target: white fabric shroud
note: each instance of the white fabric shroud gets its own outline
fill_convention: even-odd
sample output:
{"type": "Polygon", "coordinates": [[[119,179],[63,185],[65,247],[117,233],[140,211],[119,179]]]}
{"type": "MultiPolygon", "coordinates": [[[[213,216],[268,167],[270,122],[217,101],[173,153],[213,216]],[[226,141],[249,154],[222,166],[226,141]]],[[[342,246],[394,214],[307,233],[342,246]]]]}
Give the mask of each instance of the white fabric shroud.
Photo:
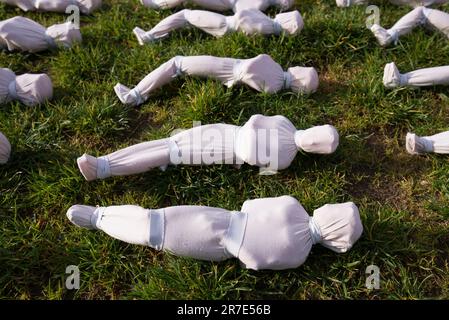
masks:
{"type": "Polygon", "coordinates": [[[449,131],[444,132],[440,133],[430,136],[426,136],[420,137],[413,133],[408,133],[406,137],[406,150],[411,154],[436,153],[445,154],[449,154],[449,131]]]}
{"type": "Polygon", "coordinates": [[[184,9],[164,19],[148,32],[136,27],[133,31],[141,45],[166,37],[171,31],[182,28],[186,26],[193,26],[198,28],[209,34],[220,37],[228,33],[239,31],[248,35],[255,34],[259,34],[268,35],[273,34],[278,35],[282,33],[293,35],[298,33],[302,30],[304,23],[300,13],[296,11],[281,13],[272,19],[259,10],[246,10],[240,11],[231,16],[225,16],[217,13],[206,11],[184,9]]]}
{"type": "Polygon", "coordinates": [[[218,11],[225,11],[232,10],[236,12],[247,9],[256,9],[264,12],[269,6],[275,6],[284,11],[289,9],[294,5],[294,0],[140,0],[143,5],[150,8],[159,10],[160,9],[170,9],[187,3],[191,3],[195,5],[209,10],[218,11]]]}
{"type": "Polygon", "coordinates": [[[386,65],[384,69],[383,84],[388,88],[393,88],[402,86],[417,87],[427,86],[442,85],[449,85],[449,66],[445,66],[421,69],[413,71],[403,74],[400,73],[397,67],[394,62],[393,62],[386,65]]]}
{"type": "Polygon", "coordinates": [[[157,167],[164,169],[169,165],[198,165],[229,164],[238,165],[246,163],[275,171],[287,168],[294,159],[299,149],[305,152],[320,154],[329,154],[335,151],[339,143],[339,136],[337,130],[330,125],[315,126],[305,130],[297,130],[290,120],[282,116],[273,116],[253,115],[242,127],[225,124],[217,124],[198,126],[180,132],[169,138],[137,144],[98,158],[85,154],[78,159],[78,167],[86,180],[103,179],[112,176],[120,176],[141,173],[157,167]]]}
{"type": "Polygon", "coordinates": [[[241,59],[225,58],[210,56],[177,56],[164,63],[141,80],[133,90],[119,83],[113,88],[122,103],[135,106],[144,103],[152,92],[170,82],[176,77],[182,75],[187,75],[203,77],[209,77],[218,80],[228,87],[243,83],[260,92],[274,93],[284,90],[291,90],[295,92],[306,93],[312,93],[318,88],[319,82],[317,71],[312,67],[291,67],[285,73],[281,66],[272,59],[269,55],[262,54],[250,59],[241,59]]]}
{"type": "Polygon", "coordinates": [[[81,13],[85,14],[89,14],[99,8],[102,4],[102,0],[0,0],[0,1],[9,5],[16,6],[25,11],[45,11],[54,12],[65,13],[68,6],[74,5],[79,8],[81,13]]]}
{"type": "Polygon", "coordinates": [[[67,47],[71,47],[74,42],[81,42],[82,39],[80,31],[73,23],[69,22],[61,24],[56,24],[46,28],[31,19],[18,16],[0,22],[0,49],[6,49],[10,51],[16,50],[32,52],[37,52],[55,48],[59,46],[67,47]]]}
{"type": "MultiPolygon", "coordinates": [[[[396,5],[407,5],[413,7],[426,6],[443,4],[449,1],[447,0],[390,0],[390,2],[396,5]]],[[[336,3],[338,7],[349,7],[353,5],[368,5],[370,1],[366,0],[336,0],[336,3]]]]}
{"type": "Polygon", "coordinates": [[[11,146],[8,140],[3,133],[0,132],[0,164],[5,164],[9,159],[11,150],[11,146]]]}
{"type": "Polygon", "coordinates": [[[290,195],[273,198],[264,198],[245,201],[240,211],[229,211],[225,209],[201,206],[178,206],[155,210],[150,210],[131,205],[104,207],[94,207],[78,205],[72,206],[67,212],[67,216],[74,224],[91,229],[100,229],[112,237],[129,243],[149,246],[158,250],[168,251],[176,255],[211,261],[220,261],[234,257],[239,259],[245,268],[257,270],[268,269],[279,270],[299,267],[304,263],[313,245],[318,243],[340,254],[348,251],[361,236],[363,228],[357,206],[351,202],[339,204],[327,204],[314,211],[314,216],[310,217],[299,202],[290,195]]]}
{"type": "Polygon", "coordinates": [[[17,76],[10,69],[4,68],[0,68],[0,104],[7,103],[14,100],[17,100],[29,106],[33,106],[44,102],[51,99],[53,95],[53,86],[50,78],[45,74],[24,74],[17,76]]]}
{"type": "Polygon", "coordinates": [[[449,37],[449,14],[445,12],[424,7],[418,7],[401,18],[394,26],[389,29],[385,29],[375,23],[372,27],[371,30],[381,46],[387,46],[392,43],[397,43],[400,36],[410,33],[414,28],[421,25],[438,30],[448,37],[449,37]]]}

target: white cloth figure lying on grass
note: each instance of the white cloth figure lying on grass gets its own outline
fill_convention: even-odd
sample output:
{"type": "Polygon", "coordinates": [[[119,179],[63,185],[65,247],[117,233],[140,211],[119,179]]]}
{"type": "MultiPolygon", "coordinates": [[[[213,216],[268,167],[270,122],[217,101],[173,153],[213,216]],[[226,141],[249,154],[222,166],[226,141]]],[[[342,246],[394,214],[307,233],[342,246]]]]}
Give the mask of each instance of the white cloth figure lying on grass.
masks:
{"type": "Polygon", "coordinates": [[[0,1],[9,5],[16,6],[25,11],[46,11],[53,12],[66,13],[66,9],[71,5],[77,6],[82,14],[89,14],[100,7],[101,7],[102,1],[100,0],[0,0],[0,1]]]}
{"type": "MultiPolygon", "coordinates": [[[[448,0],[390,0],[390,2],[396,5],[407,5],[413,7],[423,6],[438,5],[448,2],[448,0]]],[[[336,3],[338,7],[349,7],[353,5],[368,5],[370,1],[366,0],[336,0],[336,3]]]]}
{"type": "Polygon", "coordinates": [[[347,252],[361,236],[363,228],[357,206],[351,202],[336,204],[327,204],[315,210],[311,218],[300,203],[290,195],[273,198],[264,198],[245,201],[240,211],[229,211],[224,209],[204,206],[176,206],[159,209],[147,209],[132,205],[97,207],[78,205],[72,206],[67,212],[67,216],[71,222],[80,227],[102,230],[112,237],[128,243],[152,247],[157,250],[164,250],[179,256],[211,261],[221,261],[231,258],[237,258],[245,268],[257,270],[267,269],[278,270],[296,268],[305,262],[314,244],[320,244],[337,253],[347,252]]]}
{"type": "Polygon", "coordinates": [[[417,70],[403,74],[400,73],[397,67],[394,62],[393,62],[386,65],[384,69],[383,84],[388,88],[392,88],[404,86],[415,87],[429,86],[440,85],[449,85],[449,66],[443,66],[430,68],[426,68],[417,70]]]}
{"type": "Polygon", "coordinates": [[[45,74],[24,74],[17,76],[10,69],[4,68],[0,68],[0,105],[15,100],[17,100],[29,106],[33,106],[44,102],[51,99],[53,95],[53,86],[50,78],[45,74]]]}
{"type": "Polygon", "coordinates": [[[216,37],[220,37],[228,33],[239,31],[248,35],[255,34],[259,34],[268,35],[272,34],[279,35],[283,33],[290,35],[298,34],[302,30],[304,23],[299,11],[294,11],[278,14],[273,20],[262,12],[256,9],[239,11],[232,16],[225,16],[217,13],[206,11],[184,9],[164,19],[148,32],[136,27],[133,31],[141,45],[153,42],[158,39],[168,36],[171,31],[185,27],[190,25],[198,28],[216,37]]]}
{"type": "Polygon", "coordinates": [[[420,6],[413,10],[404,16],[390,29],[385,29],[375,23],[371,28],[371,30],[381,46],[387,46],[392,43],[396,44],[400,36],[410,33],[415,27],[422,25],[436,29],[440,31],[448,37],[449,37],[449,14],[445,12],[420,6]]]}
{"type": "Polygon", "coordinates": [[[11,146],[7,138],[0,132],[0,164],[5,164],[9,159],[11,150],[11,146]]]}
{"type": "Polygon", "coordinates": [[[406,137],[406,147],[407,151],[411,154],[435,153],[444,154],[449,154],[449,130],[435,135],[429,136],[420,137],[413,133],[408,133],[406,137]]]}
{"type": "Polygon", "coordinates": [[[315,69],[311,67],[291,67],[285,73],[280,65],[273,60],[269,55],[262,54],[250,59],[241,59],[225,58],[210,56],[177,56],[164,63],[141,80],[133,90],[119,83],[114,88],[114,89],[121,102],[128,105],[136,106],[145,102],[148,98],[149,94],[181,75],[187,75],[213,78],[220,81],[228,87],[243,83],[260,92],[274,93],[284,90],[289,90],[302,93],[311,93],[317,90],[319,82],[318,75],[315,69]]]}
{"type": "Polygon", "coordinates": [[[226,124],[215,124],[199,126],[180,132],[168,138],[141,143],[98,158],[85,154],[77,160],[79,169],[87,181],[102,179],[112,176],[120,176],[141,173],[159,167],[164,170],[169,165],[199,165],[228,164],[239,165],[245,163],[273,171],[285,169],[290,165],[299,150],[311,153],[322,154],[329,154],[335,151],[339,143],[339,136],[337,131],[332,125],[315,126],[305,130],[297,130],[293,124],[286,118],[282,116],[273,116],[253,115],[242,127],[226,124]]]}
{"type": "Polygon", "coordinates": [[[69,22],[66,23],[53,25],[48,28],[46,28],[33,20],[18,16],[0,22],[0,49],[6,49],[10,51],[18,50],[33,53],[56,48],[62,46],[67,48],[71,47],[74,42],[81,42],[82,39],[80,31],[73,23],[69,22]]]}
{"type": "Polygon", "coordinates": [[[176,7],[186,3],[191,3],[195,5],[209,10],[218,11],[225,11],[232,10],[236,12],[247,9],[256,9],[264,12],[269,6],[275,6],[285,11],[291,8],[294,3],[294,0],[140,0],[143,5],[150,8],[159,10],[160,9],[168,9],[176,7]]]}

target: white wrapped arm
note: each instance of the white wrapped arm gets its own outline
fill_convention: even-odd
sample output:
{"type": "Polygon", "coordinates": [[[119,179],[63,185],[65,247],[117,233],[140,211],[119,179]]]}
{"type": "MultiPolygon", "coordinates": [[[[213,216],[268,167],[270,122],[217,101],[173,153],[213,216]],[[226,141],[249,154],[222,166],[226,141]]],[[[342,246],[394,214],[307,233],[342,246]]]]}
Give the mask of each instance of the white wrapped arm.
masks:
{"type": "Polygon", "coordinates": [[[427,8],[422,6],[416,8],[404,16],[391,28],[387,30],[376,24],[373,25],[371,29],[380,45],[387,46],[393,42],[396,44],[400,36],[410,33],[414,28],[420,25],[424,25],[435,28],[444,34],[449,38],[449,14],[441,11],[427,8]]]}
{"type": "Polygon", "coordinates": [[[69,22],[61,24],[52,25],[47,29],[38,23],[30,19],[22,17],[15,17],[0,22],[0,48],[7,49],[10,51],[16,50],[32,52],[38,52],[58,47],[59,45],[65,47],[71,47],[74,42],[81,42],[81,34],[74,24],[69,22]]]}
{"type": "Polygon", "coordinates": [[[284,90],[290,90],[300,93],[313,93],[318,87],[319,83],[318,74],[314,68],[298,67],[293,67],[284,72],[281,66],[274,61],[271,57],[265,54],[262,54],[250,59],[240,59],[224,58],[209,56],[176,56],[163,64],[144,78],[135,88],[131,89],[119,83],[113,88],[122,103],[130,105],[139,105],[143,103],[147,100],[150,93],[168,83],[174,78],[183,74],[202,77],[209,77],[218,80],[229,87],[239,83],[243,83],[260,92],[274,93],[284,90]]]}
{"type": "Polygon", "coordinates": [[[303,21],[301,16],[298,11],[287,12],[278,14],[273,20],[260,11],[252,9],[240,11],[232,16],[226,16],[209,11],[184,9],[164,19],[148,32],[136,27],[133,31],[141,45],[166,37],[171,31],[182,28],[186,26],[193,26],[198,28],[209,34],[219,37],[231,32],[240,31],[246,34],[279,34],[283,33],[290,34],[297,34],[303,27],[303,21]]]}
{"type": "Polygon", "coordinates": [[[0,164],[5,164],[9,159],[11,150],[11,146],[7,138],[0,132],[0,164]]]}
{"type": "Polygon", "coordinates": [[[10,69],[0,68],[0,104],[9,102],[14,100],[18,100],[26,105],[31,106],[39,104],[51,99],[53,95],[53,87],[50,78],[45,74],[24,74],[17,77],[10,69]]]}
{"type": "Polygon", "coordinates": [[[406,147],[407,151],[411,154],[416,154],[431,153],[431,152],[443,154],[449,154],[449,131],[448,131],[430,136],[419,137],[413,133],[408,133],[406,137],[406,147]]]}
{"type": "Polygon", "coordinates": [[[383,80],[384,84],[387,88],[393,88],[401,86],[419,87],[424,86],[445,85],[449,85],[449,66],[445,66],[421,69],[410,72],[403,74],[400,73],[397,67],[394,62],[385,65],[384,74],[383,80]]]}
{"type": "Polygon", "coordinates": [[[100,0],[1,0],[1,2],[18,7],[25,11],[45,11],[54,12],[65,13],[68,6],[73,5],[79,7],[81,13],[85,14],[89,14],[100,7],[101,7],[102,1],[100,0]]]}
{"type": "Polygon", "coordinates": [[[298,201],[289,195],[276,198],[265,198],[245,201],[241,210],[232,212],[218,208],[198,206],[181,206],[152,210],[130,205],[106,207],[93,207],[78,205],[72,206],[67,212],[67,216],[71,222],[78,226],[90,229],[100,229],[112,237],[129,243],[149,246],[157,250],[167,250],[176,255],[211,261],[219,261],[234,257],[239,259],[246,268],[258,270],[263,269],[271,269],[278,270],[298,267],[305,262],[313,244],[319,243],[336,252],[347,252],[360,237],[363,231],[358,209],[353,202],[326,205],[314,211],[314,216],[310,217],[298,201]]]}
{"type": "Polygon", "coordinates": [[[160,9],[170,9],[187,3],[188,2],[192,3],[197,6],[210,10],[217,11],[225,11],[232,10],[236,12],[247,9],[256,9],[264,12],[269,6],[275,6],[285,11],[292,7],[294,0],[140,0],[143,5],[150,8],[159,10],[160,9]]]}
{"type": "Polygon", "coordinates": [[[164,170],[169,164],[198,165],[227,164],[238,165],[245,163],[261,167],[266,167],[275,171],[287,168],[294,159],[299,149],[309,153],[326,154],[333,153],[337,148],[339,141],[338,131],[331,125],[316,126],[305,130],[297,130],[289,120],[282,116],[271,116],[253,115],[243,127],[224,124],[216,124],[200,126],[180,132],[170,138],[141,143],[98,158],[85,154],[78,159],[78,166],[85,179],[89,181],[115,176],[129,175],[145,172],[153,168],[159,167],[164,170]]]}

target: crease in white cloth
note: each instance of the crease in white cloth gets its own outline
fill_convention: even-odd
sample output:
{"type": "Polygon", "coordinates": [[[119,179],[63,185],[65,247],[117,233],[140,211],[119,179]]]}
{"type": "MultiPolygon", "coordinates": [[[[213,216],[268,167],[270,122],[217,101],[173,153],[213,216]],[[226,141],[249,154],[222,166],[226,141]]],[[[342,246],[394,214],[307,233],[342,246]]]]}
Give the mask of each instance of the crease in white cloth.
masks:
{"type": "Polygon", "coordinates": [[[91,225],[96,229],[101,229],[101,221],[103,216],[106,209],[106,207],[97,207],[91,217],[91,225]]]}
{"type": "Polygon", "coordinates": [[[129,94],[133,99],[137,105],[143,104],[145,100],[144,99],[138,91],[137,88],[133,88],[133,89],[129,91],[129,94]]]}
{"type": "Polygon", "coordinates": [[[228,32],[233,32],[237,31],[237,28],[235,16],[226,16],[225,21],[226,19],[227,31],[228,32]]]}
{"type": "Polygon", "coordinates": [[[283,88],[283,89],[287,90],[291,88],[292,78],[292,77],[291,73],[287,71],[288,72],[284,72],[283,77],[284,75],[283,88]]]}
{"type": "Polygon", "coordinates": [[[178,77],[183,75],[182,66],[182,61],[183,57],[181,56],[177,56],[174,58],[174,62],[175,68],[176,68],[174,77],[178,77]]]}
{"type": "Polygon", "coordinates": [[[425,137],[418,137],[418,138],[422,144],[424,148],[424,152],[433,152],[434,150],[434,145],[433,141],[425,137]]]}
{"type": "Polygon", "coordinates": [[[247,213],[239,211],[231,211],[231,217],[228,229],[223,240],[224,247],[226,251],[234,257],[238,258],[240,249],[242,245],[244,238],[248,217],[247,213]]]}
{"type": "Polygon", "coordinates": [[[103,156],[98,158],[97,159],[97,178],[99,179],[103,179],[107,178],[111,176],[111,172],[110,167],[109,160],[107,156],[103,156]]]}
{"type": "Polygon", "coordinates": [[[49,47],[55,49],[53,48],[57,48],[57,43],[56,45],[55,39],[48,34],[48,29],[45,33],[45,40],[49,46],[49,47]]]}
{"type": "Polygon", "coordinates": [[[165,213],[164,209],[150,209],[149,212],[150,223],[149,238],[149,246],[157,250],[162,250],[164,242],[165,234],[165,213]]]}
{"type": "Polygon", "coordinates": [[[272,18],[273,23],[274,33],[276,35],[280,35],[282,32],[283,31],[282,26],[277,20],[273,19],[272,18]]]}
{"type": "Polygon", "coordinates": [[[244,75],[243,70],[243,64],[242,60],[238,59],[236,59],[233,69],[233,77],[234,83],[242,82],[240,81],[242,80],[244,75]]]}
{"type": "Polygon", "coordinates": [[[316,222],[315,223],[314,217],[310,217],[309,220],[309,228],[313,245],[320,243],[322,239],[322,235],[319,227],[316,222]]]}
{"type": "Polygon", "coordinates": [[[16,86],[16,81],[14,80],[10,82],[8,86],[8,94],[11,98],[13,100],[19,100],[19,97],[17,93],[16,86]]]}

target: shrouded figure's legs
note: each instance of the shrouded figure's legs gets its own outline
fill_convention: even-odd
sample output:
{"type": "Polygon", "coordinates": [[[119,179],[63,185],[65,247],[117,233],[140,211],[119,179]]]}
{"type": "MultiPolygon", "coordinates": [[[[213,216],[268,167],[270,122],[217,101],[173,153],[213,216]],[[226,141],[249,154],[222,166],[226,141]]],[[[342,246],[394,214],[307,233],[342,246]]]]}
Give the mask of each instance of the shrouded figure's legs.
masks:
{"type": "Polygon", "coordinates": [[[90,229],[100,229],[112,237],[128,243],[149,246],[155,249],[169,251],[176,255],[211,261],[220,261],[232,257],[225,248],[224,241],[230,224],[231,212],[224,209],[200,206],[178,206],[155,210],[151,210],[136,206],[130,205],[103,207],[95,207],[79,205],[74,205],[67,212],[67,216],[71,222],[78,226],[90,229]]]}
{"type": "Polygon", "coordinates": [[[408,133],[406,137],[406,147],[407,151],[411,154],[420,154],[433,152],[443,154],[449,154],[449,130],[435,135],[429,136],[420,137],[413,133],[408,133]]]}
{"type": "Polygon", "coordinates": [[[142,4],[150,8],[157,9],[168,9],[176,7],[189,2],[203,8],[216,11],[225,11],[233,9],[232,3],[236,1],[228,0],[170,0],[140,0],[142,4]]]}
{"type": "Polygon", "coordinates": [[[177,76],[184,74],[195,76],[207,77],[211,77],[226,83],[234,78],[234,69],[235,59],[214,57],[210,56],[194,56],[190,57],[176,56],[163,64],[149,74],[142,80],[138,84],[135,88],[131,90],[127,87],[119,83],[114,88],[117,95],[124,104],[135,105],[139,105],[143,103],[147,100],[150,93],[170,82],[177,76]]]}
{"type": "Polygon", "coordinates": [[[142,143],[122,149],[108,155],[98,158],[85,154],[77,160],[78,166],[85,179],[89,181],[97,179],[103,179],[112,176],[118,176],[135,174],[145,172],[153,168],[161,167],[165,167],[170,164],[170,152],[169,139],[161,139],[142,143]]]}
{"type": "Polygon", "coordinates": [[[206,32],[216,36],[221,36],[225,34],[227,29],[226,17],[222,15],[213,12],[198,10],[192,10],[184,9],[164,19],[148,32],[136,27],[133,31],[141,45],[152,42],[155,40],[163,38],[169,35],[170,32],[190,25],[198,28],[206,32]]]}
{"type": "Polygon", "coordinates": [[[397,42],[400,36],[407,34],[419,25],[423,25],[437,29],[449,37],[449,14],[441,11],[422,7],[418,7],[404,16],[391,28],[387,30],[378,25],[373,25],[371,29],[381,46],[387,46],[393,42],[397,42]]]}
{"type": "Polygon", "coordinates": [[[405,86],[418,87],[422,86],[445,85],[449,85],[449,66],[436,67],[430,68],[421,69],[404,74],[400,74],[398,69],[394,62],[385,65],[384,74],[383,80],[385,87],[392,88],[400,86],[405,86]]]}

